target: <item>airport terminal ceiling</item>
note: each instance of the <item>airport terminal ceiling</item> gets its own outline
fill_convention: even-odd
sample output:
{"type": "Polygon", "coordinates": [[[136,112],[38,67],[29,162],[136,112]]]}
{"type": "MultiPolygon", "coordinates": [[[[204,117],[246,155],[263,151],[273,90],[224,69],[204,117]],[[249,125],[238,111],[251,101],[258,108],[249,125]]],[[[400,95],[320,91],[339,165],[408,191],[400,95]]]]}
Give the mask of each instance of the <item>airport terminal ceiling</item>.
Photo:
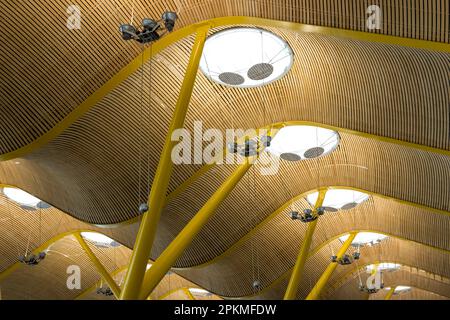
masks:
{"type": "Polygon", "coordinates": [[[0,299],[71,299],[284,300],[448,300],[450,296],[450,50],[449,35],[450,5],[447,0],[350,1],[190,0],[156,1],[134,0],[41,0],[36,2],[24,0],[0,4],[2,14],[0,144],[0,299]],[[246,135],[229,138],[227,133],[248,130],[246,135]]]}

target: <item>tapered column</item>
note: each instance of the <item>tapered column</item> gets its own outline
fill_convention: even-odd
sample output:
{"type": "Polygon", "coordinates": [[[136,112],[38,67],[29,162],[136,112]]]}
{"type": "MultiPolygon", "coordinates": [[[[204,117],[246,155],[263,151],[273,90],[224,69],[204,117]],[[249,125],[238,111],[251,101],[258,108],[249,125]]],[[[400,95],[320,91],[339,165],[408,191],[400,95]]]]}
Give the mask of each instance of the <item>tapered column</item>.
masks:
{"type": "MultiPolygon", "coordinates": [[[[311,291],[305,300],[317,300],[320,296],[323,289],[327,283],[338,264],[338,262],[331,262],[328,266],[311,291]]],[[[337,261],[341,259],[344,255],[358,233],[356,232],[350,234],[348,238],[344,243],[337,254],[337,261]]]]}
{"type": "Polygon", "coordinates": [[[394,293],[396,288],[396,286],[392,286],[385,297],[384,300],[390,300],[394,293]]]}
{"type": "MultiPolygon", "coordinates": [[[[302,277],[305,263],[308,256],[313,236],[317,223],[319,219],[316,219],[308,224],[307,230],[301,247],[294,267],[285,293],[284,300],[292,300],[296,298],[298,287],[302,277]]],[[[315,211],[322,206],[325,198],[326,192],[326,188],[324,189],[320,189],[314,208],[315,211]]]]}
{"type": "Polygon", "coordinates": [[[165,201],[168,186],[172,172],[173,164],[171,157],[172,150],[176,142],[171,140],[172,134],[174,131],[183,127],[194,85],[209,25],[205,25],[198,29],[189,61],[175,109],[156,172],[153,181],[148,201],[149,209],[143,216],[135,243],[131,260],[124,283],[122,292],[121,299],[137,299],[141,288],[142,282],[155,237],[157,227],[165,201]]]}
{"type": "Polygon", "coordinates": [[[97,257],[92,251],[81,235],[80,233],[75,233],[74,235],[87,255],[95,266],[98,272],[101,276],[105,282],[106,282],[116,298],[117,300],[120,296],[120,288],[108,272],[104,267],[97,257]]]}
{"type": "Polygon", "coordinates": [[[190,244],[203,227],[214,214],[217,209],[222,202],[230,193],[252,165],[251,160],[246,160],[245,163],[241,164],[232,174],[216,191],[211,197],[191,220],[155,261],[149,270],[146,272],[140,296],[140,299],[146,299],[170,269],[178,258],[190,244]]]}

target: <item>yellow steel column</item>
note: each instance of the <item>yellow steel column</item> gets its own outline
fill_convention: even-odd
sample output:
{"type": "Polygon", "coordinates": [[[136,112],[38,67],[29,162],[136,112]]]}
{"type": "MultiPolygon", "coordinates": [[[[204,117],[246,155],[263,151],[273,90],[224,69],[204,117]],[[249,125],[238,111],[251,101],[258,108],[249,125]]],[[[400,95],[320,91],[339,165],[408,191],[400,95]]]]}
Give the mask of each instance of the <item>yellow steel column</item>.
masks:
{"type": "Polygon", "coordinates": [[[99,260],[92,251],[88,245],[84,240],[80,233],[75,233],[74,235],[87,255],[95,266],[97,270],[104,280],[106,282],[116,298],[118,299],[120,295],[120,289],[119,287],[99,260]]]}
{"type": "Polygon", "coordinates": [[[390,300],[395,291],[396,287],[397,286],[392,286],[385,297],[384,300],[390,300]]]}
{"type": "Polygon", "coordinates": [[[151,268],[146,272],[140,295],[140,299],[146,299],[168,271],[176,260],[184,251],[201,229],[214,214],[219,205],[228,195],[252,165],[251,159],[246,159],[245,163],[241,164],[215,192],[211,197],[191,220],[163,252],[153,264],[151,268]]]}
{"type": "Polygon", "coordinates": [[[202,25],[197,31],[195,42],[192,51],[175,109],[156,172],[153,181],[148,201],[149,210],[143,216],[134,247],[132,258],[125,279],[120,299],[134,299],[138,298],[149,257],[151,251],[162,209],[165,202],[166,194],[172,171],[173,165],[171,157],[172,149],[176,142],[171,140],[172,133],[176,130],[182,128],[184,123],[185,118],[192,93],[209,25],[202,25]]]}
{"type": "MultiPolygon", "coordinates": [[[[307,297],[306,300],[317,300],[332,274],[336,268],[338,264],[337,262],[331,262],[328,266],[307,297]]],[[[354,232],[349,235],[348,240],[346,240],[337,254],[337,260],[341,259],[344,255],[356,236],[358,232],[354,232]]]]}
{"type": "Polygon", "coordinates": [[[190,291],[189,288],[183,288],[184,293],[187,295],[190,300],[196,300],[195,298],[190,291]]]}
{"type": "MultiPolygon", "coordinates": [[[[296,296],[303,272],[305,263],[309,252],[313,236],[317,223],[319,219],[316,219],[308,224],[307,230],[299,253],[294,267],[284,296],[284,300],[295,300],[296,296]]],[[[326,188],[324,189],[319,189],[318,197],[315,204],[314,209],[315,210],[323,205],[326,193],[326,188]]]]}

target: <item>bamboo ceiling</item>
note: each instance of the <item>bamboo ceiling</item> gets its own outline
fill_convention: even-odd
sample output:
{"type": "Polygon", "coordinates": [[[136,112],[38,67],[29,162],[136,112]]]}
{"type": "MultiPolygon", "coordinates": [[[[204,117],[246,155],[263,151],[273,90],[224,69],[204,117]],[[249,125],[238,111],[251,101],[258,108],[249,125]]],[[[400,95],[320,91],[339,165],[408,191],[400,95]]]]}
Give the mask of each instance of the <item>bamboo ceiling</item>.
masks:
{"type": "MultiPolygon", "coordinates": [[[[449,79],[450,57],[449,53],[343,38],[321,34],[297,32],[283,28],[264,27],[286,39],[295,53],[293,68],[282,79],[260,88],[245,89],[222,87],[198,73],[185,125],[190,130],[195,120],[202,120],[204,128],[259,128],[276,122],[307,121],[337,127],[341,140],[337,150],[323,158],[295,163],[282,162],[277,176],[260,176],[256,165],[249,171],[175,265],[177,273],[193,283],[223,297],[281,298],[305,231],[305,225],[290,221],[286,205],[292,198],[322,186],[346,186],[372,193],[370,200],[355,209],[324,215],[318,226],[298,298],[304,298],[329,262],[330,250],[336,251],[340,243],[335,237],[353,230],[383,232],[393,237],[370,250],[364,261],[390,259],[449,278],[450,222],[450,104],[449,79]],[[260,294],[251,287],[256,276],[265,288],[260,294]],[[399,143],[372,138],[366,134],[394,139],[399,143]]],[[[188,36],[162,50],[47,144],[15,159],[0,162],[0,183],[17,186],[50,203],[53,208],[31,213],[0,196],[0,273],[16,263],[19,248],[36,248],[59,234],[69,234],[55,243],[61,252],[77,253],[69,232],[79,230],[97,230],[132,248],[139,225],[137,208],[147,197],[189,57],[194,36],[188,36]],[[100,228],[93,225],[126,223],[114,228],[100,228]]],[[[140,45],[123,42],[117,30],[120,23],[128,21],[132,7],[124,0],[102,2],[79,1],[83,14],[82,29],[69,31],[66,27],[68,1],[45,1],[37,8],[25,0],[21,5],[1,3],[0,10],[6,12],[2,36],[1,60],[0,157],[31,144],[78,110],[79,105],[142,52],[140,45]],[[14,32],[17,21],[21,21],[22,33],[14,32]]],[[[137,21],[145,16],[157,17],[168,8],[179,12],[178,28],[214,17],[242,15],[360,31],[365,31],[365,1],[279,1],[259,0],[161,1],[153,5],[149,1],[137,0],[134,7],[137,21]]],[[[202,165],[175,165],[169,189],[171,196],[163,212],[151,258],[155,259],[235,168],[231,165],[214,166],[201,175],[195,175],[202,165]]],[[[372,1],[385,9],[383,34],[449,44],[449,1],[379,1],[372,1]]],[[[21,290],[10,297],[2,290],[2,298],[75,298],[75,294],[48,287],[41,293],[26,292],[21,290]]],[[[21,268],[0,279],[1,288],[13,288],[15,283],[26,283],[35,271],[21,268]]],[[[63,264],[42,266],[42,284],[64,282],[65,277],[47,280],[54,273],[63,272],[63,264]]],[[[86,258],[81,262],[89,274],[86,280],[92,287],[100,278],[86,258]]],[[[302,197],[291,204],[300,209],[310,207],[302,197]]],[[[128,264],[127,251],[120,260],[120,267],[128,264]]],[[[352,298],[359,294],[343,286],[343,290],[352,298]]],[[[330,282],[347,270],[340,267],[330,282]]],[[[181,289],[173,298],[185,294],[181,289]]]]}

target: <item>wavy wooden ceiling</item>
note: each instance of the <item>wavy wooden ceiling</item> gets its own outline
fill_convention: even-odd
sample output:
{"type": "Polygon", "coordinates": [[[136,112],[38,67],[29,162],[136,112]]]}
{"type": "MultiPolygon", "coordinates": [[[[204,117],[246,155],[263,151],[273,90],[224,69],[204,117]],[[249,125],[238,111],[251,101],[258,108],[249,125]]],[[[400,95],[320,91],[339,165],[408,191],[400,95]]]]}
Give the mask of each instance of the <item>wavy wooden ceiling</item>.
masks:
{"type": "MultiPolygon", "coordinates": [[[[87,0],[77,1],[82,13],[82,30],[69,30],[66,26],[67,8],[74,3],[69,0],[54,1],[42,0],[38,6],[28,1],[21,0],[19,6],[17,2],[2,2],[0,9],[4,12],[2,42],[8,44],[1,47],[0,55],[1,63],[2,105],[0,121],[0,154],[14,150],[31,142],[51,128],[131,60],[140,50],[139,46],[123,42],[117,32],[119,24],[129,21],[133,9],[138,22],[143,16],[158,17],[166,9],[178,11],[180,17],[177,27],[216,17],[235,15],[244,15],[355,30],[365,31],[367,1],[353,0],[344,3],[340,1],[316,1],[296,0],[292,1],[246,0],[194,0],[180,1],[163,0],[156,3],[145,0],[128,1],[122,0],[92,2],[87,0]]],[[[449,43],[449,5],[447,0],[427,1],[405,0],[401,1],[375,0],[370,4],[378,4],[383,7],[385,17],[382,30],[384,34],[449,43]]]]}
{"type": "MultiPolygon", "coordinates": [[[[101,248],[88,243],[91,249],[119,285],[121,285],[132,251],[127,247],[132,247],[136,231],[133,226],[114,229],[107,229],[97,228],[78,221],[56,209],[52,208],[44,210],[28,211],[21,208],[0,194],[0,293],[1,299],[108,299],[114,299],[114,297],[107,297],[96,293],[96,288],[100,287],[100,276],[96,269],[71,233],[75,231],[95,231],[105,234],[126,245],[115,248],[101,248]],[[27,251],[32,252],[43,243],[47,243],[42,250],[48,249],[47,256],[39,265],[30,267],[18,263],[18,256],[23,254],[27,251]],[[82,279],[81,290],[67,290],[66,282],[68,275],[65,271],[69,265],[76,265],[80,267],[82,279]]],[[[169,273],[151,295],[151,299],[157,299],[172,292],[178,288],[202,288],[195,284],[173,273],[169,273]]],[[[218,298],[214,295],[203,298],[218,298]]],[[[174,298],[169,295],[167,298],[174,298]]]]}
{"type": "MultiPolygon", "coordinates": [[[[266,177],[250,172],[221,206],[216,215],[177,262],[177,267],[185,268],[201,264],[223,254],[214,264],[178,271],[185,277],[215,293],[225,296],[245,296],[254,293],[251,284],[256,270],[250,259],[256,248],[275,248],[258,252],[258,272],[265,287],[278,280],[266,296],[280,298],[303,235],[304,226],[287,221],[284,211],[265,226],[271,232],[258,231],[228,254],[227,249],[292,197],[319,186],[338,185],[354,187],[427,206],[430,210],[405,205],[375,196],[360,209],[325,216],[314,239],[315,248],[331,236],[354,229],[368,229],[388,233],[449,251],[449,218],[431,209],[450,210],[450,158],[446,156],[340,132],[341,142],[339,149],[323,159],[296,163],[283,162],[277,176],[266,177]]],[[[259,127],[278,121],[307,120],[443,149],[450,150],[449,89],[448,82],[449,54],[268,28],[288,41],[295,53],[294,67],[283,79],[264,87],[244,90],[224,87],[210,82],[199,72],[186,124],[191,129],[195,120],[202,119],[204,128],[259,127]]],[[[117,223],[137,216],[137,205],[146,198],[186,66],[193,38],[188,37],[162,51],[49,144],[21,158],[0,163],[0,182],[16,185],[83,221],[99,224],[117,223]],[[142,72],[147,90],[140,90],[142,72]]],[[[0,153],[6,153],[28,144],[52,128],[141,51],[139,46],[121,41],[117,31],[118,24],[128,20],[131,8],[126,1],[114,1],[112,7],[100,1],[96,7],[80,0],[83,17],[82,30],[70,31],[65,28],[67,1],[54,2],[49,0],[37,9],[25,1],[18,9],[2,2],[0,9],[7,13],[1,40],[7,44],[0,49],[1,66],[0,153]],[[14,33],[16,21],[22,21],[22,33],[14,33]]],[[[148,1],[135,1],[136,20],[146,15],[156,17],[166,9],[180,9],[179,27],[209,18],[228,15],[245,15],[365,31],[365,1],[297,1],[288,2],[253,1],[162,1],[153,7],[148,1]]],[[[385,9],[384,34],[449,43],[448,1],[379,1],[385,9]]],[[[210,170],[166,205],[151,258],[156,257],[235,167],[224,165],[210,170]]],[[[403,245],[386,249],[386,257],[394,257],[404,251],[419,259],[428,249],[433,257],[418,266],[449,277],[448,256],[427,247],[409,248],[418,244],[392,240],[403,245]]],[[[329,247],[320,250],[308,261],[306,282],[301,284],[299,297],[305,296],[329,261],[329,247]]],[[[127,246],[132,247],[138,224],[104,231],[127,246]]],[[[169,190],[174,190],[201,166],[176,166],[169,190]]],[[[3,270],[15,260],[10,245],[0,247],[6,259],[1,261],[3,270]]],[[[13,229],[21,243],[26,243],[26,227],[13,229]]],[[[0,217],[24,216],[18,208],[12,208],[0,217]]],[[[88,228],[87,224],[75,222],[61,229],[88,228]]],[[[61,232],[58,225],[44,233],[47,238],[61,232]]],[[[22,224],[20,218],[0,223],[6,229],[8,223],[22,224]]],[[[33,233],[32,242],[37,246],[41,240],[33,233]]],[[[57,220],[48,218],[48,227],[57,220]]],[[[299,201],[299,208],[307,205],[299,201]]]]}
{"type": "MultiPolygon", "coordinates": [[[[450,298],[443,296],[442,296],[432,292],[417,288],[413,288],[411,291],[405,292],[401,294],[396,294],[391,297],[391,300],[447,300],[450,298]]],[[[370,296],[368,300],[384,300],[387,293],[387,291],[382,291],[384,292],[379,292],[370,296]]]]}
{"type": "MultiPolygon", "coordinates": [[[[322,217],[313,241],[312,250],[313,254],[307,262],[305,279],[300,286],[300,290],[305,297],[328,263],[332,251],[336,252],[341,244],[338,240],[331,241],[329,245],[322,246],[321,244],[350,230],[369,230],[381,232],[410,240],[400,240],[391,238],[372,248],[363,249],[361,263],[371,263],[377,260],[398,262],[407,265],[411,265],[450,278],[448,249],[450,245],[448,216],[399,203],[395,201],[373,196],[368,202],[352,210],[328,214],[322,217]],[[387,210],[395,213],[386,215],[387,210]]],[[[241,240],[223,254],[209,263],[199,267],[176,269],[177,273],[214,293],[228,297],[238,297],[256,294],[251,285],[257,277],[262,283],[264,288],[262,297],[281,298],[289,275],[289,271],[295,261],[298,249],[304,235],[305,225],[291,220],[288,216],[289,207],[266,219],[268,220],[251,235],[241,240]]],[[[46,242],[57,234],[64,233],[74,230],[90,230],[105,233],[131,248],[137,229],[137,224],[111,229],[95,228],[80,222],[55,209],[50,209],[30,212],[22,209],[4,197],[0,197],[1,203],[0,210],[1,215],[0,232],[2,236],[2,272],[17,261],[17,255],[26,250],[28,245],[30,252],[41,243],[46,242]],[[39,219],[42,227],[39,229],[39,219]]],[[[24,267],[3,279],[0,274],[0,286],[4,287],[3,283],[15,283],[5,279],[15,279],[15,274],[21,275],[24,267]]],[[[292,204],[292,208],[299,209],[309,207],[303,198],[292,204]]],[[[337,271],[330,284],[347,272],[348,268],[337,271]]],[[[116,261],[120,267],[128,264],[128,256],[116,261]]],[[[68,254],[62,247],[58,251],[68,254]]],[[[57,277],[57,281],[64,281],[57,277]]]]}
{"type": "MultiPolygon", "coordinates": [[[[412,287],[411,293],[418,290],[419,294],[423,294],[423,290],[429,293],[425,298],[433,298],[432,293],[437,296],[436,299],[450,299],[450,286],[449,279],[445,279],[445,283],[441,279],[437,279],[431,275],[416,269],[402,268],[399,270],[391,272],[383,272],[383,282],[386,287],[395,286],[408,286],[412,287]]],[[[328,294],[327,299],[368,299],[367,294],[359,291],[359,282],[357,274],[353,274],[353,277],[335,291],[328,294]]],[[[387,293],[386,289],[381,291],[374,295],[370,295],[369,299],[377,299],[380,295],[384,298],[387,293]]],[[[393,295],[399,298],[403,298],[410,299],[414,297],[411,297],[404,296],[405,293],[393,295]]],[[[361,279],[363,283],[367,280],[367,275],[362,272],[361,279]]]]}

